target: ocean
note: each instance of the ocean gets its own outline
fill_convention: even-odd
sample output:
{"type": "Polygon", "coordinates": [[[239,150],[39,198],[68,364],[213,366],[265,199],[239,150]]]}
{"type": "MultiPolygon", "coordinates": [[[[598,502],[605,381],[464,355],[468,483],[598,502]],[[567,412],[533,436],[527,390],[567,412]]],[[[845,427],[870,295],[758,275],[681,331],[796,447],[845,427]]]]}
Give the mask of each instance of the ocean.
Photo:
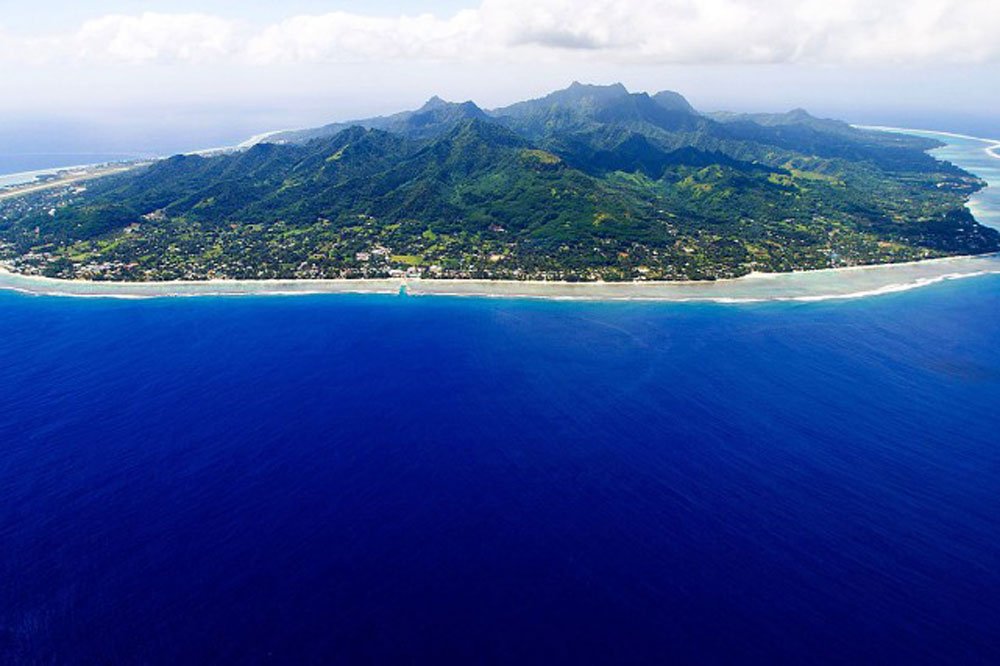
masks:
{"type": "Polygon", "coordinates": [[[990,276],[875,298],[826,303],[741,305],[585,303],[389,296],[330,296],[104,300],[0,295],[0,581],[0,662],[17,664],[336,663],[997,663],[1000,659],[1000,449],[996,415],[1000,386],[1000,277],[990,276]]]}
{"type": "MultiPolygon", "coordinates": [[[[987,275],[868,298],[739,304],[557,301],[392,295],[261,296],[124,299],[54,297],[0,290],[0,664],[628,663],[1000,664],[1000,275],[987,275]]],[[[989,207],[992,187],[976,203],[989,207]]]]}

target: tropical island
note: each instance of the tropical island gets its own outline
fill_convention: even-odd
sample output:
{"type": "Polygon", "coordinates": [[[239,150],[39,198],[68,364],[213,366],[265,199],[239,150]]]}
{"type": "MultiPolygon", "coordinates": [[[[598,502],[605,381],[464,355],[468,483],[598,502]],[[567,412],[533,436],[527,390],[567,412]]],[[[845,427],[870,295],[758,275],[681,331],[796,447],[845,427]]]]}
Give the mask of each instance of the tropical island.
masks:
{"type": "Polygon", "coordinates": [[[796,110],[785,114],[700,114],[677,92],[631,93],[622,86],[574,85],[545,97],[486,112],[472,102],[450,103],[435,97],[417,111],[268,135],[264,142],[222,154],[180,155],[72,186],[32,189],[0,200],[0,265],[16,273],[60,278],[122,281],[423,278],[500,280],[623,281],[714,280],[751,274],[894,263],[1000,251],[1000,232],[980,225],[965,204],[986,183],[925,151],[940,145],[932,139],[861,129],[796,110]]]}

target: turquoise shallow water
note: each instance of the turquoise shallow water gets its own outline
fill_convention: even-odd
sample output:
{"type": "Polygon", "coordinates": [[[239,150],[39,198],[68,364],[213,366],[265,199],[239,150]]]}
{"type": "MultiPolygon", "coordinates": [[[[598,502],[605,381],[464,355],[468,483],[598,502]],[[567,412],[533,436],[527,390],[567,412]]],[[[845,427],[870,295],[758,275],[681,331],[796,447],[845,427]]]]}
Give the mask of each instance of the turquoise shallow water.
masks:
{"type": "Polygon", "coordinates": [[[368,295],[121,300],[59,298],[0,291],[0,662],[16,664],[339,663],[824,663],[991,664],[1000,662],[1000,447],[996,415],[1000,386],[1000,275],[985,275],[872,298],[819,302],[745,303],[603,303],[368,295]]]}
{"type": "Polygon", "coordinates": [[[910,132],[948,142],[945,147],[932,151],[932,154],[941,159],[953,162],[984,179],[990,186],[973,196],[970,206],[979,221],[983,224],[1000,229],[1000,139],[993,141],[986,141],[969,137],[945,136],[931,132],[910,132]]]}

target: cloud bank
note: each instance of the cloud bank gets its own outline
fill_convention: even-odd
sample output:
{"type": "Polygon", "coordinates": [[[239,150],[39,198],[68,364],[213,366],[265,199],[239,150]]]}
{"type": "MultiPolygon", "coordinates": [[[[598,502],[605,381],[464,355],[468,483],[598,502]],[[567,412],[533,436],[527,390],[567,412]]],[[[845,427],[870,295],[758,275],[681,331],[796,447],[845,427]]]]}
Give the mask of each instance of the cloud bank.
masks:
{"type": "Polygon", "coordinates": [[[0,31],[0,63],[232,63],[244,65],[409,61],[512,61],[598,59],[607,62],[660,64],[917,63],[988,63],[1000,61],[1000,2],[993,0],[647,0],[482,0],[480,5],[445,18],[429,14],[388,17],[346,12],[293,16],[269,25],[253,25],[223,16],[200,14],[145,13],[138,15],[110,15],[87,20],[73,30],[57,34],[16,34],[0,31]]]}

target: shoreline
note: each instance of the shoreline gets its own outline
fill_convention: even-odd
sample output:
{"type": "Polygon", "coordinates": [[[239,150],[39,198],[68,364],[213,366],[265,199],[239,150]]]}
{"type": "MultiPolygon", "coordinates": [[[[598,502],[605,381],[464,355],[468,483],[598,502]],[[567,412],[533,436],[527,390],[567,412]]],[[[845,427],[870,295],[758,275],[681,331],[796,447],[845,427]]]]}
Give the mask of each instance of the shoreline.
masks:
{"type": "Polygon", "coordinates": [[[38,178],[45,176],[56,176],[60,173],[65,172],[79,171],[96,167],[99,164],[80,164],[71,166],[46,169],[41,169],[0,174],[0,192],[39,183],[38,178]]]}
{"type": "MultiPolygon", "coordinates": [[[[87,179],[97,178],[148,165],[169,158],[169,154],[153,157],[137,157],[115,161],[89,163],[0,174],[0,198],[11,198],[53,187],[62,184],[68,184],[83,179],[70,174],[84,172],[91,175],[87,179]],[[51,181],[39,182],[39,177],[53,176],[51,181]]],[[[244,141],[234,145],[194,150],[175,154],[208,156],[247,149],[275,135],[289,130],[273,130],[255,135],[244,141]]]]}
{"type": "MultiPolygon", "coordinates": [[[[538,299],[555,300],[747,303],[791,301],[803,302],[859,298],[900,292],[948,281],[1000,273],[1000,253],[889,263],[775,273],[752,273],[736,278],[707,281],[568,282],[563,281],[394,278],[378,279],[271,279],[231,280],[225,279],[158,282],[128,282],[72,280],[17,274],[0,266],[0,289],[35,295],[136,299],[173,297],[350,294],[538,299]]],[[[905,131],[971,140],[988,144],[986,151],[992,158],[1000,159],[1000,141],[941,131],[878,127],[882,131],[905,131]]],[[[67,183],[63,180],[36,188],[40,189],[67,183]]],[[[0,197],[17,195],[0,191],[0,197]]]]}
{"type": "Polygon", "coordinates": [[[855,266],[783,273],[752,273],[741,277],[714,281],[638,282],[585,282],[402,278],[364,279],[219,280],[154,282],[115,282],[60,279],[19,274],[0,268],[0,289],[38,296],[133,299],[195,297],[348,294],[501,298],[556,300],[745,303],[796,301],[803,302],[852,299],[901,292],[947,281],[1000,274],[1000,252],[887,264],[855,266]]]}
{"type": "MultiPolygon", "coordinates": [[[[50,180],[40,182],[36,181],[0,187],[0,200],[11,199],[43,191],[98,179],[130,171],[144,165],[140,163],[122,165],[99,165],[69,169],[61,169],[55,173],[64,175],[58,175],[50,180]]],[[[33,172],[48,176],[50,172],[33,172]]]]}
{"type": "Polygon", "coordinates": [[[974,136],[965,134],[936,130],[908,128],[902,128],[890,126],[864,125],[853,125],[858,129],[917,135],[918,134],[928,134],[980,142],[988,144],[983,151],[993,158],[1000,159],[1000,140],[974,136]]]}
{"type": "Polygon", "coordinates": [[[851,125],[859,129],[897,133],[922,134],[933,134],[961,139],[972,140],[990,144],[1000,145],[1000,139],[993,139],[940,130],[913,128],[905,128],[892,126],[872,125],[851,125]]]}
{"type": "Polygon", "coordinates": [[[90,172],[104,168],[109,168],[115,166],[124,166],[143,162],[148,158],[126,156],[122,155],[121,159],[113,159],[102,161],[20,171],[0,174],[0,192],[22,187],[42,184],[39,178],[49,176],[56,178],[63,174],[90,172]]]}

